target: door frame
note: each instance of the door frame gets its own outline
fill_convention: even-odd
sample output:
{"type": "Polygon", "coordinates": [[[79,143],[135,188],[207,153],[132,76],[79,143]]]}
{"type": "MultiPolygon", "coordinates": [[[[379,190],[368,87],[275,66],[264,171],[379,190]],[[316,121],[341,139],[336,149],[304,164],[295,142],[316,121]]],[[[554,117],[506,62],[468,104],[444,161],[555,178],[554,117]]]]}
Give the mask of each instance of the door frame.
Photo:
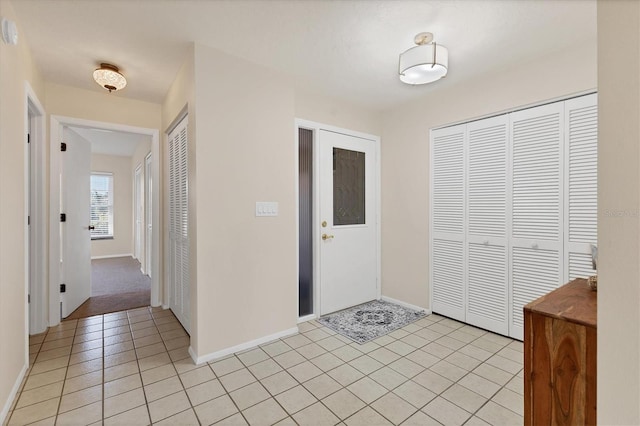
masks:
{"type": "Polygon", "coordinates": [[[46,133],[46,114],[43,106],[29,83],[25,81],[25,127],[24,131],[25,139],[25,212],[29,211],[29,202],[31,202],[31,215],[30,230],[25,216],[25,294],[27,330],[31,334],[38,334],[47,330],[47,287],[46,282],[48,261],[46,243],[47,238],[46,177],[47,160],[46,133]],[[29,159],[28,149],[31,149],[31,171],[26,163],[29,159]],[[30,124],[31,128],[30,143],[26,143],[30,124]]]}
{"type": "MultiPolygon", "coordinates": [[[[141,134],[151,136],[152,140],[151,146],[153,158],[159,158],[159,129],[146,128],[56,115],[51,115],[50,122],[50,193],[49,216],[49,275],[48,290],[49,294],[48,309],[49,326],[54,326],[60,323],[60,298],[59,294],[60,274],[60,236],[59,231],[60,181],[60,143],[62,139],[62,127],[67,126],[93,128],[141,134]]],[[[159,252],[161,243],[160,238],[152,238],[152,272],[151,295],[151,306],[161,306],[161,283],[160,272],[162,259],[160,259],[159,252]]],[[[159,185],[155,184],[153,189],[152,221],[155,229],[159,228],[162,213],[159,202],[159,185]]],[[[160,165],[158,161],[152,161],[152,175],[155,182],[160,182],[160,165]]]]}
{"type": "MultiPolygon", "coordinates": [[[[322,130],[343,134],[349,136],[370,140],[375,144],[376,155],[375,164],[375,186],[376,201],[374,206],[376,213],[376,263],[377,299],[381,298],[381,196],[381,181],[380,136],[364,133],[303,119],[295,118],[295,130],[294,146],[295,187],[296,248],[296,276],[299,276],[299,187],[298,164],[299,160],[298,149],[300,128],[311,130],[313,135],[313,160],[312,174],[313,172],[312,221],[313,225],[312,229],[313,271],[313,313],[302,317],[297,318],[299,323],[319,318],[321,289],[320,262],[321,234],[319,221],[320,215],[320,169],[319,142],[318,133],[322,130]]],[[[296,309],[299,313],[299,290],[297,290],[296,309]]]]}
{"type": "Polygon", "coordinates": [[[152,218],[153,209],[151,208],[153,201],[153,195],[149,189],[153,187],[152,171],[153,167],[153,157],[151,151],[145,156],[144,163],[144,243],[145,263],[144,267],[146,274],[150,277],[152,277],[152,260],[153,226],[150,233],[149,226],[151,226],[153,217],[152,218]]]}
{"type": "Polygon", "coordinates": [[[134,199],[133,204],[134,213],[133,218],[134,238],[133,257],[140,262],[140,268],[143,275],[145,274],[145,264],[144,260],[145,256],[143,245],[144,235],[144,227],[142,223],[144,222],[144,190],[143,167],[143,163],[138,163],[134,169],[133,178],[134,187],[133,194],[134,199]],[[140,224],[138,224],[138,216],[140,220],[140,224]]]}

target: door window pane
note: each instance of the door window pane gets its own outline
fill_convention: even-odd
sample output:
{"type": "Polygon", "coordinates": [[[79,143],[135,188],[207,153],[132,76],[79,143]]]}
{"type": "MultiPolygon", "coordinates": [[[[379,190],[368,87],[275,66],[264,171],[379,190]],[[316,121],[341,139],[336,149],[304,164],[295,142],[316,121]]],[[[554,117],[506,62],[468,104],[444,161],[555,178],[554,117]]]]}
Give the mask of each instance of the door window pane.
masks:
{"type": "Polygon", "coordinates": [[[361,152],[343,149],[333,147],[333,220],[334,226],[346,225],[365,224],[365,153],[361,152]]]}

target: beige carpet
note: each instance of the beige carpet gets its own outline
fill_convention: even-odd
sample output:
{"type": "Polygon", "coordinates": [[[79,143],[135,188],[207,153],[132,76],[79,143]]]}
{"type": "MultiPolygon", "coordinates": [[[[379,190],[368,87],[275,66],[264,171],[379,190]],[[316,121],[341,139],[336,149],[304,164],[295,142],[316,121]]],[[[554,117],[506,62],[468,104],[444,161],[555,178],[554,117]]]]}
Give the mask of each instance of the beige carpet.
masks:
{"type": "Polygon", "coordinates": [[[92,296],[68,316],[65,320],[82,318],[141,307],[150,305],[150,293],[151,279],[140,272],[140,263],[132,257],[121,257],[106,259],[92,259],[91,275],[92,283],[92,296]]]}
{"type": "Polygon", "coordinates": [[[150,290],[151,284],[151,279],[147,276],[142,274],[140,268],[140,262],[132,257],[123,257],[103,259],[95,259],[91,261],[92,296],[101,296],[111,294],[119,294],[144,290],[150,290]]]}

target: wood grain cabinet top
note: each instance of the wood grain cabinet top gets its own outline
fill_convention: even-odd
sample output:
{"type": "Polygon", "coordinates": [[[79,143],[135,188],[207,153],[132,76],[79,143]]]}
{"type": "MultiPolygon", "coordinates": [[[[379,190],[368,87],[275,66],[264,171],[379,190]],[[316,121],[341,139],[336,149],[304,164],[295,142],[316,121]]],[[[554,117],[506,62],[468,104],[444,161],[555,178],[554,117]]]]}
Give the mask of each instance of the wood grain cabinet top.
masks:
{"type": "Polygon", "coordinates": [[[597,310],[597,293],[591,291],[585,279],[577,279],[524,306],[525,326],[524,344],[525,348],[525,401],[525,425],[570,425],[595,424],[596,420],[597,310]]]}

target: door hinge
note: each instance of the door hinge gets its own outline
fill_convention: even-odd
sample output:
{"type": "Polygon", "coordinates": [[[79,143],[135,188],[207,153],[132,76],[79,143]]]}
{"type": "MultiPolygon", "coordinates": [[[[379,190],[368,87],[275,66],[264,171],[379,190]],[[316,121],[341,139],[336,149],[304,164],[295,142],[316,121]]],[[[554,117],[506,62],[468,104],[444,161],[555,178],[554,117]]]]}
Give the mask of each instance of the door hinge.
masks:
{"type": "Polygon", "coordinates": [[[62,283],[64,284],[60,284],[60,293],[65,293],[66,291],[66,284],[62,283]]]}
{"type": "Polygon", "coordinates": [[[66,215],[65,213],[61,213],[60,216],[60,222],[66,222],[66,215]]]}
{"type": "Polygon", "coordinates": [[[27,142],[30,143],[30,134],[27,134],[27,142]]]}
{"type": "Polygon", "coordinates": [[[67,150],[67,144],[63,142],[61,144],[61,151],[64,152],[67,150]]]}
{"type": "Polygon", "coordinates": [[[30,216],[28,216],[28,220],[26,221],[29,223],[27,223],[29,227],[30,223],[30,216]]]}
{"type": "Polygon", "coordinates": [[[28,296],[28,303],[30,303],[30,293],[28,296]]]}

